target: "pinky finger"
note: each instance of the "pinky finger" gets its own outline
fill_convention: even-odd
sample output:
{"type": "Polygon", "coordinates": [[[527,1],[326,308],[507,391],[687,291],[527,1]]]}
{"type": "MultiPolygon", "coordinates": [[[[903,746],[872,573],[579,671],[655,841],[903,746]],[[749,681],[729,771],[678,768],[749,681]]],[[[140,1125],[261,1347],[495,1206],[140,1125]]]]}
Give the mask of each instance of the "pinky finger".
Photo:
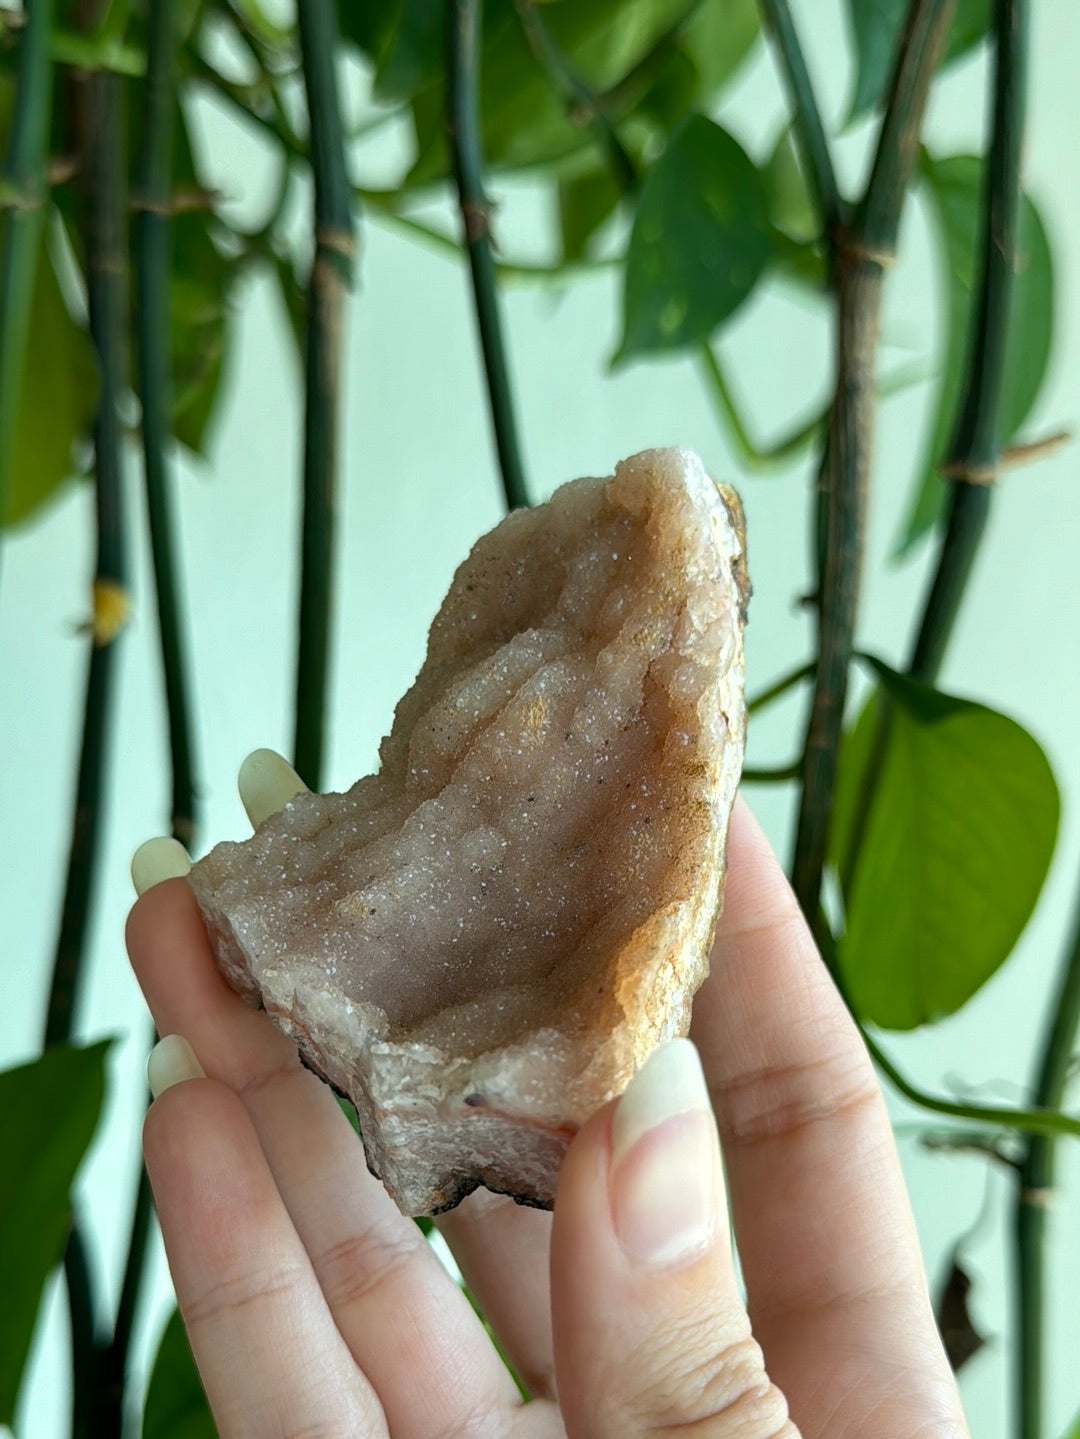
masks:
{"type": "MultiPolygon", "coordinates": [[[[277,1191],[250,1120],[238,1096],[213,1079],[171,1084],[149,1109],[144,1130],[144,1150],[180,1309],[221,1439],[249,1439],[270,1434],[348,1433],[362,1439],[381,1439],[387,1432],[380,1404],[337,1331],[304,1250],[277,1191]]],[[[174,1081],[182,1074],[185,1045],[172,1036],[166,1043],[169,1063],[156,1065],[174,1081]]],[[[189,1062],[186,1075],[192,1079],[198,1068],[189,1062]]]]}

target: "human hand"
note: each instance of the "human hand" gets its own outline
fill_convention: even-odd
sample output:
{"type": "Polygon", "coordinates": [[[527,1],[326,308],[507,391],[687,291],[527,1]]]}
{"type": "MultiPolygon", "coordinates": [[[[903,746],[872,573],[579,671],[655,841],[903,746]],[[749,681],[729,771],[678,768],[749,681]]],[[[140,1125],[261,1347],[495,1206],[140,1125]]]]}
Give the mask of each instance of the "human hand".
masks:
{"type": "MultiPolygon", "coordinates": [[[[160,1032],[172,1036],[151,1057],[155,1101],[146,1117],[144,1149],[181,1311],[222,1439],[337,1435],[361,1439],[636,1439],[677,1432],[713,1439],[967,1439],[958,1396],[938,1338],[887,1114],[863,1045],[823,967],[781,869],[750,812],[740,801],[732,818],[726,898],[709,978],[694,1004],[693,1045],[677,1040],[657,1051],[623,1095],[584,1125],[565,1158],[553,1216],[479,1192],[437,1222],[532,1401],[525,1405],[472,1308],[421,1235],[367,1171],[362,1150],[329,1089],[301,1066],[294,1046],[227,987],[212,958],[179,845],[153,840],[136,859],[139,898],[128,924],[129,953],[160,1032]],[[717,1126],[749,1306],[744,1305],[734,1270],[717,1126]]],[[[247,804],[260,818],[268,808],[265,790],[247,804]]]]}

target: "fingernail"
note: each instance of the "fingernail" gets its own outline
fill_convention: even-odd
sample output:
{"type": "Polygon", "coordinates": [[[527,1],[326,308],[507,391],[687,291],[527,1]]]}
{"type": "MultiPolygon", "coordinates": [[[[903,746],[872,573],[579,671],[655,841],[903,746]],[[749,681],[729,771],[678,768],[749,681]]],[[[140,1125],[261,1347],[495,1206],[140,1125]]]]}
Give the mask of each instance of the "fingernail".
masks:
{"type": "Polygon", "coordinates": [[[257,829],[267,818],[283,809],[298,794],[307,792],[307,787],[284,758],[271,749],[260,749],[253,752],[243,761],[238,774],[238,788],[243,805],[253,828],[257,829]]]}
{"type": "Polygon", "coordinates": [[[205,1077],[205,1073],[187,1040],[176,1034],[163,1037],[150,1053],[147,1063],[147,1079],[152,1094],[155,1099],[168,1088],[180,1082],[205,1077]]]}
{"type": "Polygon", "coordinates": [[[167,837],[157,837],[144,842],[131,858],[131,877],[136,893],[140,896],[156,885],[168,879],[187,876],[191,869],[191,861],[185,849],[177,840],[167,837]]]}
{"type": "Polygon", "coordinates": [[[676,1267],[705,1252],[714,1240],[718,1223],[718,1152],[715,1126],[705,1080],[696,1048],[688,1039],[675,1039],[660,1046],[634,1077],[616,1106],[613,1118],[609,1186],[614,1227],[623,1250],[633,1263],[656,1268],[676,1267]]]}

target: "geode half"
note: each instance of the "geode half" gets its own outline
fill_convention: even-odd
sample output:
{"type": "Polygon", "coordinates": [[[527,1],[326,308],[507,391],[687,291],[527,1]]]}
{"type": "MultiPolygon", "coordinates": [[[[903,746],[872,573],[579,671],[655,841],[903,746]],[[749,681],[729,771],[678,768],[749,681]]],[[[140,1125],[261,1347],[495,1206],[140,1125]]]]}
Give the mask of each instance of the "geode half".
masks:
{"type": "Polygon", "coordinates": [[[545,1207],[552,1202],[560,1160],[580,1123],[624,1086],[658,1041],[687,1031],[692,997],[703,980],[721,893],[728,817],[739,777],[745,730],[742,629],[748,595],[740,507],[733,493],[713,483],[694,454],[675,449],[646,452],[619,464],[613,478],[573,481],[536,509],[515,511],[479,541],[458,571],[430,633],[426,661],[382,745],[380,770],[341,795],[300,794],[244,843],[221,843],[190,873],[218,961],[230,983],[296,1041],[305,1062],[356,1105],[370,1167],[408,1214],[428,1214],[452,1207],[478,1185],[545,1207]]]}

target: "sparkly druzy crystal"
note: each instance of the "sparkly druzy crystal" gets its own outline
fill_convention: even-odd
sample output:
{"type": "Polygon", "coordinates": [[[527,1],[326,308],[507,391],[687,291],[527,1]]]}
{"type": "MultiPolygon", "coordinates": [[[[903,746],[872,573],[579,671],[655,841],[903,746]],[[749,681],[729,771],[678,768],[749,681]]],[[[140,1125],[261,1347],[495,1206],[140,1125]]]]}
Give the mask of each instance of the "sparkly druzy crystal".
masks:
{"type": "Polygon", "coordinates": [[[747,594],[739,505],[686,450],[660,450],[627,459],[611,478],[573,481],[540,507],[514,512],[473,547],[432,626],[424,667],[399,706],[376,773],[341,795],[300,795],[244,843],[221,843],[190,875],[219,961],[229,981],[295,1039],[305,1060],[356,1105],[369,1164],[405,1210],[416,1215],[450,1207],[479,1184],[540,1205],[551,1203],[560,1159],[579,1124],[624,1085],[658,1041],[687,1029],[692,997],[703,979],[722,886],[726,830],[744,743],[742,623],[747,594]]]}

